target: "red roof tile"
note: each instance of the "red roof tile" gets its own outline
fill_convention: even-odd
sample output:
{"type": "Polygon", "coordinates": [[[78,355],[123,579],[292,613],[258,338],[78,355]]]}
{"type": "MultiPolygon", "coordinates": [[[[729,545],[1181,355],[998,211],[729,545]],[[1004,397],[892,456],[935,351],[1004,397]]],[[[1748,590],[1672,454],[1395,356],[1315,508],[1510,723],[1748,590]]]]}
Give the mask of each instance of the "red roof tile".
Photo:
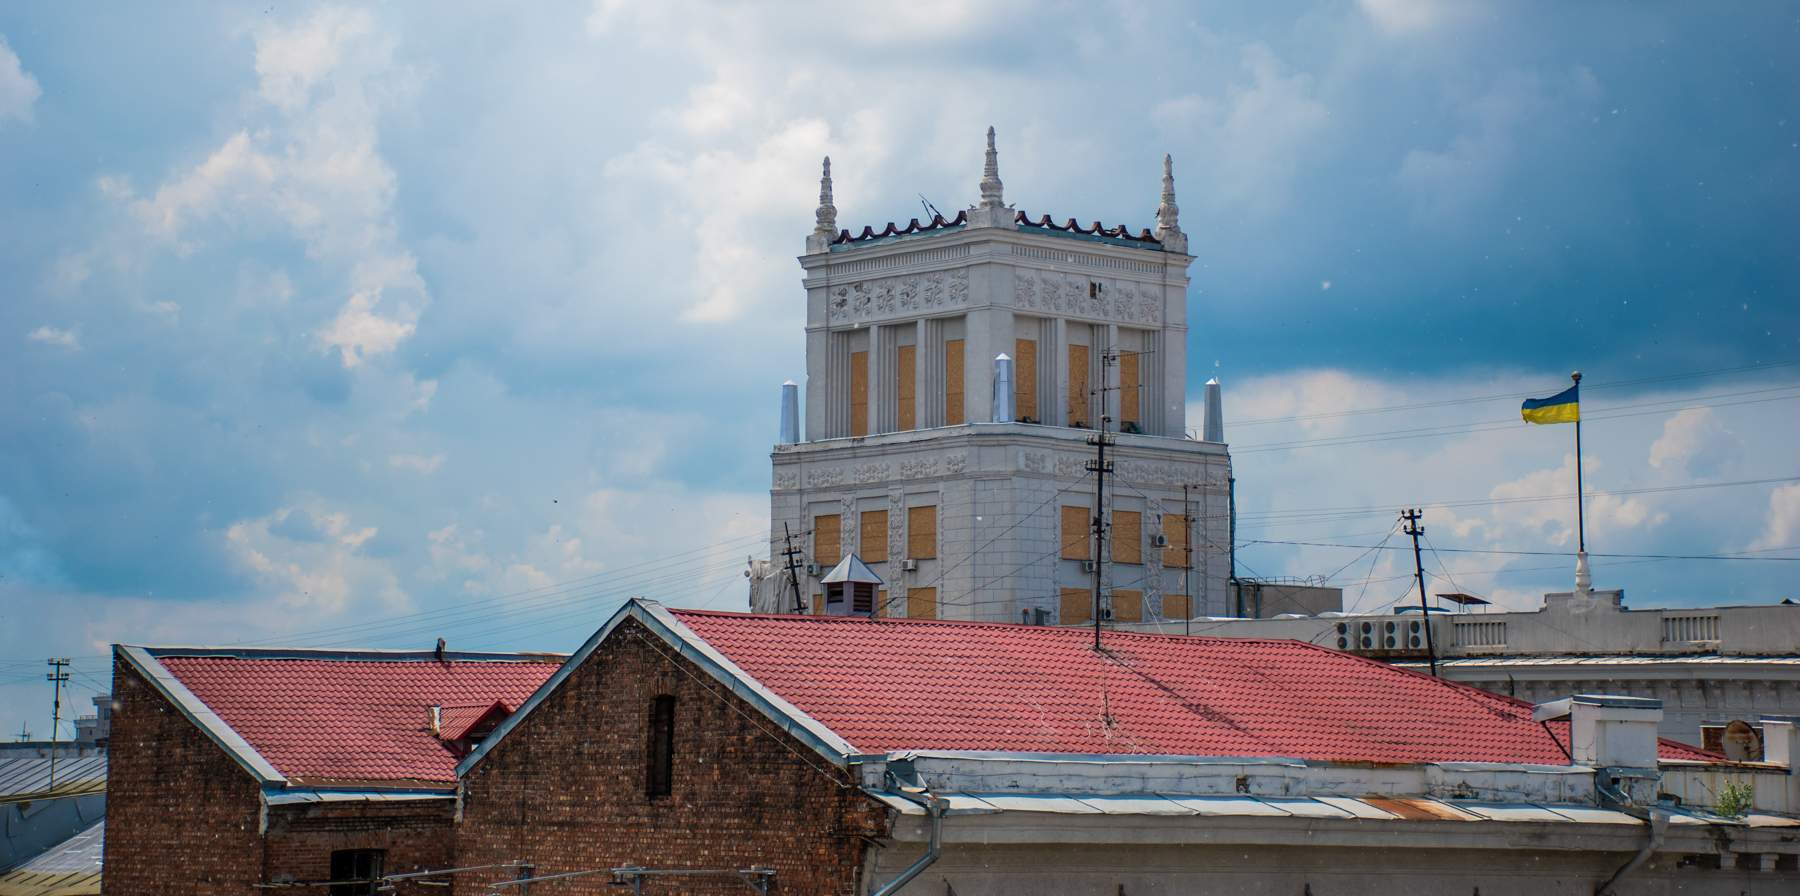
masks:
{"type": "Polygon", "coordinates": [[[1104,654],[1094,652],[1090,630],[956,622],[755,615],[672,609],[670,613],[765,686],[863,751],[946,750],[1286,757],[1395,763],[1460,761],[1565,764],[1568,760],[1543,727],[1530,721],[1531,704],[1303,642],[1104,633],[1104,654]]]}
{"type": "Polygon", "coordinates": [[[285,776],[366,781],[409,780],[453,782],[457,756],[427,732],[428,706],[454,704],[519,705],[558,669],[559,663],[527,661],[360,661],[189,656],[159,656],[158,661],[285,776]]]}

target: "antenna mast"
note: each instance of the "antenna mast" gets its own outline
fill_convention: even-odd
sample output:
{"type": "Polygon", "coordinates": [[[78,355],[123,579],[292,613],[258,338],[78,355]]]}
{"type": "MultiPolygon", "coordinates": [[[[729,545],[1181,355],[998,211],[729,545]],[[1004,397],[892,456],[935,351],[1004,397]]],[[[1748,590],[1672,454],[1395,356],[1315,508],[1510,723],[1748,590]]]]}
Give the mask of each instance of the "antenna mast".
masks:
{"type": "Polygon", "coordinates": [[[1407,522],[1402,532],[1412,537],[1415,556],[1415,565],[1431,673],[1435,677],[1437,673],[1435,651],[1432,639],[1432,626],[1426,599],[1419,540],[1425,529],[1419,523],[1422,517],[1421,511],[1417,509],[1408,509],[1402,512],[1402,519],[1407,522]]]}

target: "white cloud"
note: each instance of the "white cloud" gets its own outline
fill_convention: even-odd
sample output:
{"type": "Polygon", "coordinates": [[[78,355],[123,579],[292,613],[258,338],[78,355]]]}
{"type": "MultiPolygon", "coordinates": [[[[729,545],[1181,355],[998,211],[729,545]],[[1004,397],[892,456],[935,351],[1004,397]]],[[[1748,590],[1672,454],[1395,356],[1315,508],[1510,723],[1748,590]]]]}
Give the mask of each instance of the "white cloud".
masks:
{"type": "Polygon", "coordinates": [[[325,510],[320,499],[308,498],[298,506],[281,508],[270,515],[233,522],[224,533],[225,547],[257,580],[278,590],[278,602],[284,607],[310,609],[328,617],[353,609],[365,612],[390,612],[407,607],[410,599],[385,561],[360,555],[360,548],[378,532],[376,527],[354,527],[347,512],[325,510]]]}
{"type": "Polygon", "coordinates": [[[1726,428],[1710,407],[1685,408],[1664,422],[1663,436],[1650,445],[1648,463],[1657,469],[1671,471],[1684,470],[1691,477],[1712,477],[1742,456],[1742,441],[1726,428]]]}
{"type": "Polygon", "coordinates": [[[1476,9],[1476,4],[1455,0],[1358,0],[1358,4],[1380,32],[1391,37],[1407,36],[1433,30],[1455,21],[1466,18],[1476,9]]]}
{"type": "Polygon", "coordinates": [[[58,345],[73,350],[80,350],[78,329],[64,330],[47,325],[43,325],[29,333],[26,339],[53,345],[58,345]]]}
{"type": "Polygon", "coordinates": [[[433,473],[442,467],[446,459],[445,455],[439,454],[428,457],[419,455],[392,455],[389,459],[390,465],[396,468],[409,468],[423,474],[433,473]]]}
{"type": "Polygon", "coordinates": [[[380,297],[380,290],[357,292],[342,308],[337,318],[316,334],[320,347],[327,350],[333,347],[340,348],[344,368],[354,368],[371,355],[392,351],[415,331],[418,312],[404,302],[399,303],[391,318],[374,313],[373,308],[380,297]]]}
{"type": "Polygon", "coordinates": [[[0,33],[0,120],[10,117],[29,124],[33,119],[33,104],[42,93],[39,83],[33,75],[23,70],[21,60],[11,48],[4,35],[0,33]]]}
{"type": "Polygon", "coordinates": [[[1771,493],[1762,536],[1749,546],[1749,550],[1756,551],[1793,548],[1800,539],[1800,483],[1779,486],[1771,493]]]}

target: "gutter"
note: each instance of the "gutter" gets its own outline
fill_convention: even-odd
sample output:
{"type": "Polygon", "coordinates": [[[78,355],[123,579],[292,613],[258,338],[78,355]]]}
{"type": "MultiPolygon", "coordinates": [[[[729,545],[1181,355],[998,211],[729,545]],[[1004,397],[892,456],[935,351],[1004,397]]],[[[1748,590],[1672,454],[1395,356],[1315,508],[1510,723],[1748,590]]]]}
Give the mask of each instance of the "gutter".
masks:
{"type": "Polygon", "coordinates": [[[948,800],[930,793],[928,789],[897,786],[892,775],[888,774],[888,786],[884,788],[885,792],[918,803],[926,809],[931,817],[929,847],[926,855],[902,872],[896,878],[868,896],[892,896],[938,860],[941,854],[943,817],[949,806],[948,800]]]}
{"type": "Polygon", "coordinates": [[[1616,871],[1613,876],[1595,890],[1596,896],[1611,896],[1618,885],[1650,859],[1654,852],[1663,845],[1670,817],[1668,812],[1652,809],[1648,820],[1651,831],[1651,839],[1623,866],[1616,871]]]}

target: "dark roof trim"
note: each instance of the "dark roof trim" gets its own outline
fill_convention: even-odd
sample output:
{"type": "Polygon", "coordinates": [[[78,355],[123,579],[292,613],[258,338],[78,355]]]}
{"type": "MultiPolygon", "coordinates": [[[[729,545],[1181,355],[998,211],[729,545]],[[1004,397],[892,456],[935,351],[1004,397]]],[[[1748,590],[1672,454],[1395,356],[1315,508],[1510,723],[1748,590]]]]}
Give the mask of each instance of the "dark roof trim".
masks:
{"type": "Polygon", "coordinates": [[[459,780],[566,681],[626,619],[634,619],[686,659],[694,663],[787,732],[836,765],[844,766],[858,751],[844,739],[756,681],[656,602],[633,597],[584,643],[580,649],[517,710],[455,767],[459,780]]]}
{"type": "MultiPolygon", "coordinates": [[[[439,655],[434,651],[356,650],[326,649],[215,647],[133,647],[152,657],[263,659],[291,659],[348,662],[407,662],[438,661],[439,655]]],[[[544,653],[500,653],[447,651],[442,654],[442,660],[462,662],[563,662],[567,655],[544,653]]]]}

